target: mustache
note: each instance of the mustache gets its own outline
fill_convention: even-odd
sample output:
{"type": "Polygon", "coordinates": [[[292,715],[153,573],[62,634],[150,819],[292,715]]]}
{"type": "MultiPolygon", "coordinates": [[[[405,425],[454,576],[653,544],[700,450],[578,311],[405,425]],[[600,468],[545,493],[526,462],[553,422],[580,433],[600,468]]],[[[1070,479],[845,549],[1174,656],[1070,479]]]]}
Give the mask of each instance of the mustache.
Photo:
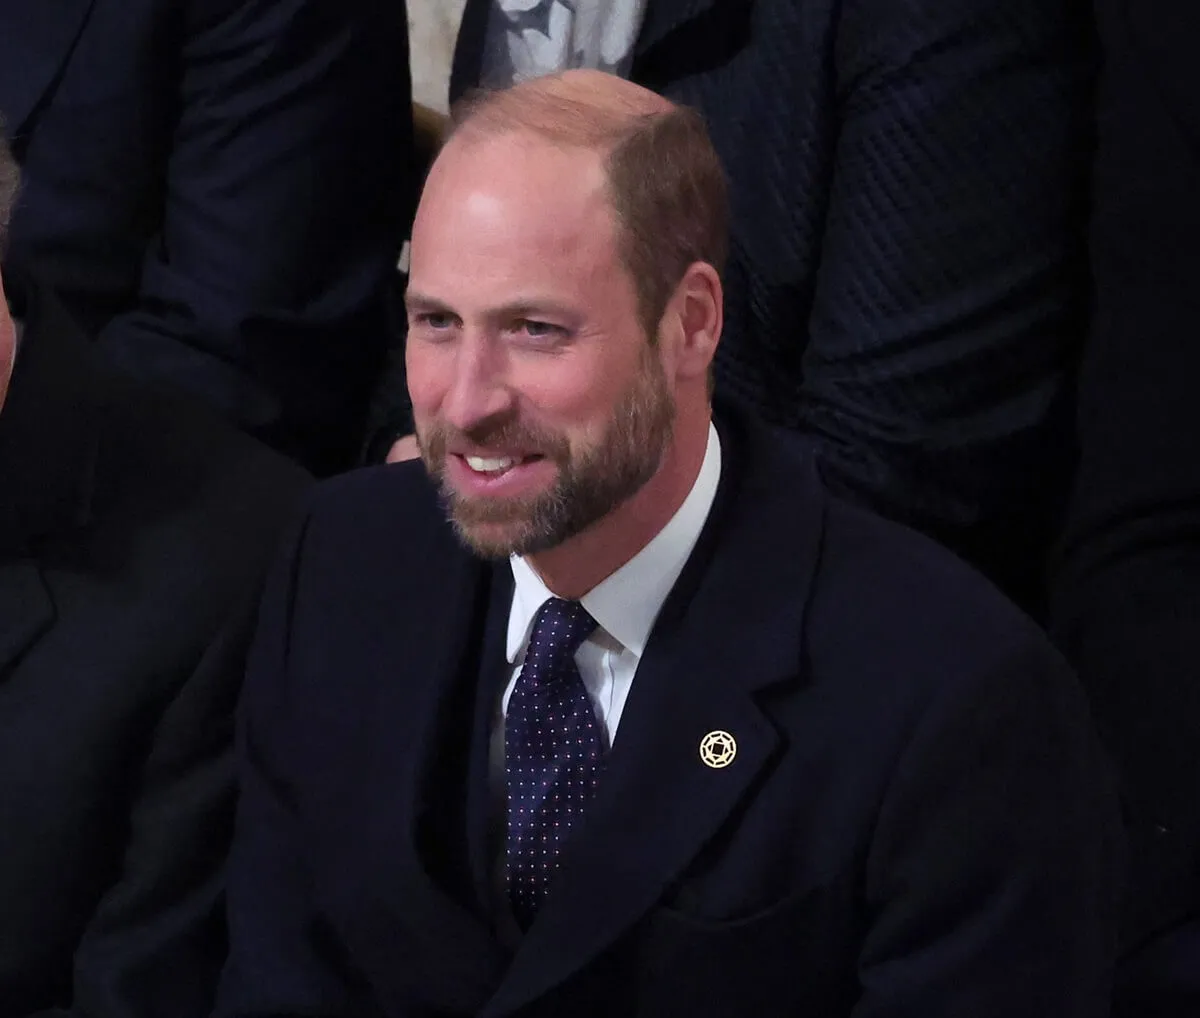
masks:
{"type": "Polygon", "coordinates": [[[559,433],[510,420],[501,422],[486,422],[469,429],[458,429],[444,423],[435,423],[425,435],[417,434],[418,445],[428,466],[439,471],[444,464],[450,444],[465,444],[486,448],[492,446],[536,450],[548,459],[562,461],[570,455],[569,441],[559,433]]]}

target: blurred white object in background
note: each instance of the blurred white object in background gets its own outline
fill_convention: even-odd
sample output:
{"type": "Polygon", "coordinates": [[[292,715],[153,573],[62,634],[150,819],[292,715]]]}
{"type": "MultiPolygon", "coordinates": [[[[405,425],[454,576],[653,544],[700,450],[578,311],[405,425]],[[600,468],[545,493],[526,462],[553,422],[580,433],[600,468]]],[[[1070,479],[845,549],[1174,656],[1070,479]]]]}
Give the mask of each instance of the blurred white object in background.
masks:
{"type": "Polygon", "coordinates": [[[442,113],[447,112],[449,74],[453,51],[466,0],[407,0],[414,102],[442,113]]]}

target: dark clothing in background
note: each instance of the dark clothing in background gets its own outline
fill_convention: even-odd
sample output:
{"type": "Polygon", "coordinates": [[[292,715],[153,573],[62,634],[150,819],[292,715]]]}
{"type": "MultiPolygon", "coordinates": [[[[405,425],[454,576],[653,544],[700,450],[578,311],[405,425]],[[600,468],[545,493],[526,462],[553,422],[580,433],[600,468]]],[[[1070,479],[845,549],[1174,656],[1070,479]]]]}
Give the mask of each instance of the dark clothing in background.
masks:
{"type": "Polygon", "coordinates": [[[239,815],[229,879],[231,954],[217,1005],[220,1018],[468,1018],[661,1018],[665,1016],[873,1018],[1104,1018],[1115,935],[1120,832],[1116,798],[1077,682],[1043,635],[977,576],[929,541],[826,494],[800,441],[735,418],[720,420],[723,478],[703,533],[653,628],[598,787],[539,914],[515,952],[505,947],[494,910],[489,743],[508,669],[504,643],[513,588],[509,563],[484,564],[461,549],[420,463],[358,472],[319,488],[268,588],[242,706],[239,815]],[[706,733],[720,729],[736,738],[736,759],[721,771],[705,767],[697,752],[706,733]]]}
{"type": "Polygon", "coordinates": [[[25,325],[16,370],[0,421],[0,1018],[206,1018],[225,946],[220,910],[221,880],[233,811],[232,717],[253,622],[257,584],[283,517],[305,483],[301,471],[184,398],[162,395],[111,370],[46,292],[10,293],[25,325]]]}
{"type": "Polygon", "coordinates": [[[1200,1014],[1200,278],[1200,63],[1200,6],[1190,0],[1099,0],[1097,6],[1105,63],[1100,92],[1091,245],[1095,283],[1094,321],[1080,383],[1081,462],[1057,582],[1054,617],[1058,636],[1081,672],[1108,744],[1122,768],[1129,800],[1134,864],[1127,932],[1129,947],[1137,947],[1191,915],[1196,925],[1189,946],[1155,976],[1154,959],[1137,962],[1146,979],[1178,980],[1178,997],[1165,993],[1161,1012],[1152,996],[1119,998],[1118,1014],[1142,1017],[1200,1014]]]}
{"type": "Polygon", "coordinates": [[[0,112],[25,175],[11,230],[10,263],[31,270],[56,289],[73,316],[125,367],[141,375],[165,379],[200,393],[239,425],[322,474],[346,467],[358,452],[369,398],[393,327],[385,304],[414,196],[405,0],[6,0],[0,6],[0,112]]]}
{"type": "MultiPolygon", "coordinates": [[[[726,272],[726,329],[717,357],[717,393],[745,404],[762,417],[817,438],[825,478],[833,489],[927,532],[962,553],[1032,608],[1041,589],[1044,554],[1064,498],[1073,451],[1069,386],[1082,325],[1086,270],[1082,218],[1091,118],[1090,9],[1083,0],[650,0],[629,77],[704,112],[732,186],[732,252],[726,272]]],[[[479,81],[489,0],[467,0],[451,91],[459,96],[479,81]]],[[[395,433],[408,427],[403,379],[398,371],[391,389],[395,433]]]]}

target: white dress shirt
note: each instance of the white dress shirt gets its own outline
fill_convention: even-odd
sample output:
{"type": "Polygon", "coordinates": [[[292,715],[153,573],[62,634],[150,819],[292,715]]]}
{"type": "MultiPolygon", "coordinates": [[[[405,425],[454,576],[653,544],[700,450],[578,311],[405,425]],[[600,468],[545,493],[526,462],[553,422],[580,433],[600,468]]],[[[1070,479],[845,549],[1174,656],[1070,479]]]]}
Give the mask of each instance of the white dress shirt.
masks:
{"type": "MultiPolygon", "coordinates": [[[[604,725],[610,747],[614,741],[628,694],[657,616],[695,546],[714,501],[721,470],[721,446],[715,428],[710,424],[707,446],[702,466],[686,499],[665,527],[635,556],[579,600],[598,625],[576,653],[576,663],[598,718],[604,725]]],[[[507,639],[507,657],[513,671],[502,698],[498,723],[501,751],[503,747],[503,720],[525,656],[537,612],[553,595],[525,558],[513,557],[510,561],[514,584],[507,639]]]]}
{"type": "MultiPolygon", "coordinates": [[[[580,599],[598,626],[576,653],[575,661],[597,717],[603,723],[609,747],[614,743],[621,716],[639,663],[660,610],[692,552],[712,508],[721,472],[721,448],[716,430],[710,422],[705,456],[693,487],[675,515],[639,553],[580,599]]],[[[503,831],[506,821],[506,784],[504,723],[510,699],[522,667],[537,612],[553,595],[527,560],[514,556],[510,561],[514,584],[507,635],[507,656],[511,671],[493,726],[490,753],[493,800],[496,804],[498,828],[503,831]]],[[[502,847],[496,871],[499,899],[506,903],[505,860],[502,847]]]]}

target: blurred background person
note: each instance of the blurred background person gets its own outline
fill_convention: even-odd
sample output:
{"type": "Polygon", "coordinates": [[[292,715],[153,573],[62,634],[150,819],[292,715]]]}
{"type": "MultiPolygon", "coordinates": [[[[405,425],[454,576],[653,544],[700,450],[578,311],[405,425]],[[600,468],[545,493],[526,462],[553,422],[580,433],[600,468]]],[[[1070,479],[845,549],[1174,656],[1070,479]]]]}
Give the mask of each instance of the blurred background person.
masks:
{"type": "Polygon", "coordinates": [[[444,117],[448,110],[448,83],[450,66],[464,7],[466,0],[410,0],[407,6],[409,29],[414,109],[420,111],[429,111],[444,117]]]}
{"type": "MultiPolygon", "coordinates": [[[[568,67],[598,67],[629,78],[703,112],[732,185],[733,231],[726,294],[726,329],[716,366],[718,397],[747,405],[763,418],[813,437],[833,488],[933,535],[975,562],[1031,608],[1040,600],[1046,548],[1059,518],[1072,456],[1068,381],[1077,351],[1086,278],[1081,228],[1091,106],[1090,12],[1083,0],[813,0],[574,0],[466,0],[450,97],[568,67]]],[[[399,359],[377,426],[376,452],[411,428],[399,359]]],[[[393,456],[416,452],[409,440],[393,456]]]]}
{"type": "Polygon", "coordinates": [[[388,343],[386,301],[413,201],[410,91],[405,0],[64,0],[8,0],[0,6],[0,99],[13,149],[24,172],[24,190],[11,224],[9,264],[33,271],[54,289],[85,330],[128,370],[180,384],[203,395],[239,425],[322,474],[350,465],[360,446],[369,394],[388,343]]]}
{"type": "Polygon", "coordinates": [[[1099,0],[1097,7],[1105,63],[1100,92],[1091,238],[1095,293],[1094,319],[1080,382],[1081,460],[1058,577],[1054,616],[1058,635],[1089,688],[1098,721],[1125,776],[1134,866],[1126,920],[1127,961],[1119,972],[1116,1014],[1121,1018],[1193,1018],[1200,1013],[1200,191],[1200,70],[1194,56],[1200,33],[1200,6],[1192,0],[1099,0]]]}
{"type": "MultiPolygon", "coordinates": [[[[220,906],[233,806],[232,727],[260,580],[284,519],[307,482],[301,470],[224,422],[196,399],[158,390],[111,367],[46,287],[5,271],[0,287],[0,1018],[206,1018],[226,945],[220,906]]],[[[0,139],[0,235],[18,179],[13,157],[0,139]]]]}

